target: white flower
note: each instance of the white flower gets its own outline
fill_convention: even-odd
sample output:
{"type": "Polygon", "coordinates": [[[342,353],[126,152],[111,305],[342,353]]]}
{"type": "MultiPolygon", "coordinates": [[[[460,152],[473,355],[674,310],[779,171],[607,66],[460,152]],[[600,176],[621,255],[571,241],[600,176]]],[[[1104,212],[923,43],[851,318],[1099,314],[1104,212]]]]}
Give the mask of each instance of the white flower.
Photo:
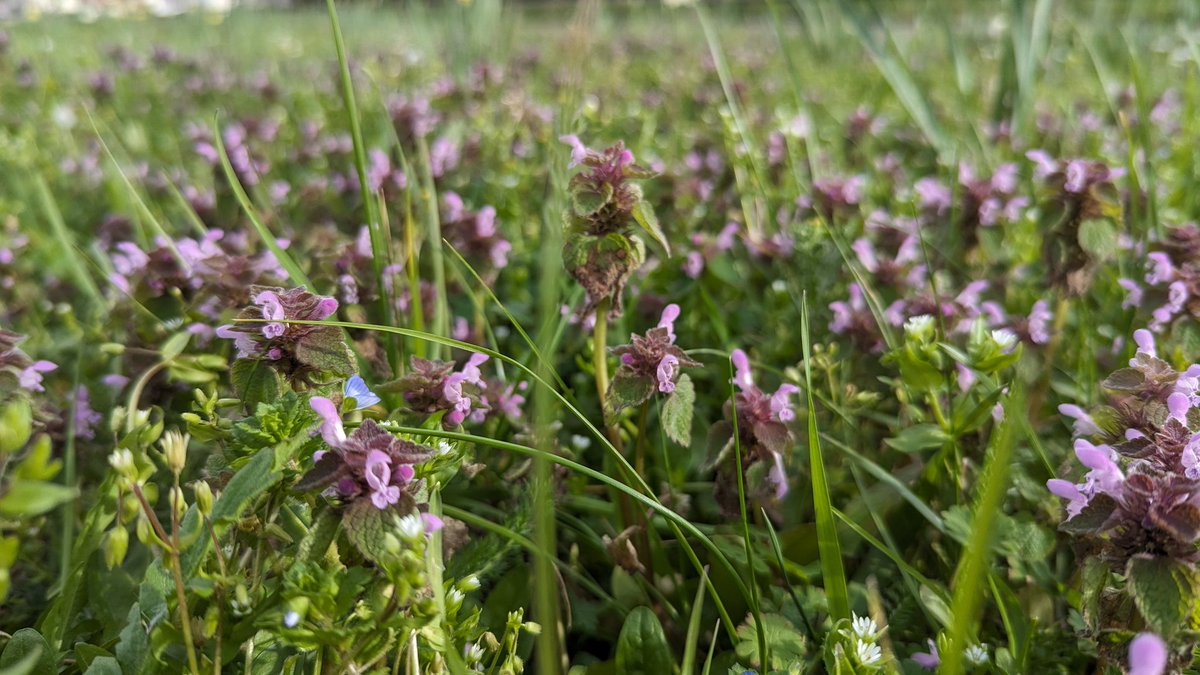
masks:
{"type": "Polygon", "coordinates": [[[298,613],[294,611],[289,611],[284,615],[283,622],[285,627],[290,628],[294,628],[300,623],[300,617],[298,613]]]}
{"type": "Polygon", "coordinates": [[[1018,336],[1010,330],[1006,329],[1000,329],[992,331],[991,336],[993,340],[1001,349],[1006,351],[1015,346],[1018,341],[1018,336]]]}
{"type": "Polygon", "coordinates": [[[411,540],[417,539],[423,535],[425,530],[423,521],[419,514],[414,513],[401,517],[398,521],[397,528],[401,536],[406,539],[411,540]]]}
{"type": "Polygon", "coordinates": [[[904,325],[905,334],[920,340],[924,340],[932,337],[934,326],[934,317],[930,315],[926,314],[909,318],[904,325]]]}
{"type": "Polygon", "coordinates": [[[130,473],[134,468],[134,459],[130,450],[125,448],[120,448],[111,453],[108,458],[109,463],[118,473],[125,474],[130,473]]]}
{"type": "Polygon", "coordinates": [[[447,592],[445,598],[447,605],[452,607],[461,605],[465,597],[462,591],[456,588],[454,588],[447,592]]]}
{"type": "Polygon", "coordinates": [[[965,659],[973,666],[980,666],[988,662],[989,658],[987,645],[981,644],[970,645],[965,651],[964,654],[965,659]]]}
{"type": "Polygon", "coordinates": [[[438,456],[444,455],[452,451],[454,447],[447,439],[439,439],[436,444],[434,449],[438,456]]]}
{"type": "Polygon", "coordinates": [[[864,666],[874,666],[879,664],[882,659],[882,652],[880,647],[874,643],[860,640],[855,645],[855,656],[857,661],[864,666]]]}
{"type": "Polygon", "coordinates": [[[480,662],[484,656],[484,651],[482,647],[477,644],[472,643],[465,646],[464,649],[464,660],[470,665],[480,662]]]}
{"type": "Polygon", "coordinates": [[[852,630],[855,636],[862,640],[870,642],[874,642],[878,635],[878,628],[875,622],[869,617],[861,617],[855,614],[852,620],[852,630]]]}

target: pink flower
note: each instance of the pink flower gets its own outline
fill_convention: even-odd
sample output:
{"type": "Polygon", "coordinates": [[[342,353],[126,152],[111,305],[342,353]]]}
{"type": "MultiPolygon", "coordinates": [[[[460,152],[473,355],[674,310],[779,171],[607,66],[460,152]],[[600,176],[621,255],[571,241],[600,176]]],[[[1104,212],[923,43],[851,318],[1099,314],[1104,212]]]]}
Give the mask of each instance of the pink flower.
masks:
{"type": "Polygon", "coordinates": [[[792,395],[797,394],[801,391],[797,386],[790,384],[782,384],[772,396],[770,400],[770,405],[772,416],[778,421],[782,423],[787,423],[793,420],[795,416],[788,399],[792,395]]]}
{"type": "Polygon", "coordinates": [[[368,454],[365,464],[365,478],[371,490],[371,501],[378,509],[385,509],[389,505],[397,503],[401,492],[398,487],[390,484],[392,477],[390,465],[390,458],[383,452],[376,450],[371,450],[368,454]]]}
{"type": "Polygon", "coordinates": [[[1068,519],[1072,518],[1079,514],[1089,501],[1080,491],[1076,485],[1065,480],[1059,479],[1049,479],[1046,484],[1047,488],[1053,495],[1068,500],[1067,509],[1068,519]]]}
{"type": "Polygon", "coordinates": [[[926,670],[932,671],[940,665],[940,659],[936,645],[933,640],[928,640],[928,644],[930,649],[929,653],[921,652],[913,654],[911,658],[917,665],[926,670]]]}
{"type": "Polygon", "coordinates": [[[1131,308],[1136,308],[1140,306],[1142,302],[1144,294],[1143,290],[1138,283],[1130,279],[1120,278],[1117,283],[1126,291],[1126,298],[1122,304],[1122,309],[1131,308]]]}
{"type": "Polygon", "coordinates": [[[587,156],[587,148],[580,140],[576,134],[560,136],[559,141],[571,146],[571,160],[567,168],[570,169],[582,163],[587,156]]]}
{"type": "MultiPolygon", "coordinates": [[[[1137,353],[1146,355],[1152,357],[1157,357],[1155,340],[1153,334],[1144,328],[1134,331],[1133,338],[1138,348],[1137,353]]],[[[1131,360],[1131,366],[1135,365],[1135,361],[1131,360]]]]}
{"type": "Polygon", "coordinates": [[[671,354],[666,354],[658,364],[656,374],[659,392],[669,394],[675,390],[676,385],[674,379],[679,371],[679,361],[677,357],[671,354]]]}
{"type": "Polygon", "coordinates": [[[1146,255],[1150,264],[1150,268],[1145,277],[1146,283],[1154,285],[1168,283],[1174,279],[1176,271],[1168,255],[1162,252],[1153,252],[1146,255]]]}
{"type": "Polygon", "coordinates": [[[347,439],[337,407],[330,399],[323,397],[313,397],[310,401],[310,406],[323,420],[320,430],[322,437],[329,446],[339,448],[345,443],[347,439]]]}
{"type": "Polygon", "coordinates": [[[1128,655],[1129,663],[1128,675],[1162,675],[1166,670],[1168,659],[1168,651],[1166,643],[1157,635],[1150,633],[1140,633],[1130,642],[1128,655]]]}
{"type": "Polygon", "coordinates": [[[1071,404],[1063,404],[1058,407],[1059,413],[1063,415],[1074,419],[1074,435],[1079,436],[1089,436],[1101,434],[1101,430],[1090,415],[1077,405],[1071,404]]]}
{"type": "Polygon", "coordinates": [[[42,384],[43,378],[42,374],[53,371],[57,369],[57,365],[49,361],[44,360],[40,360],[23,369],[20,373],[18,377],[19,386],[29,391],[40,392],[44,391],[42,384]]]}
{"type": "Polygon", "coordinates": [[[677,304],[672,303],[666,306],[662,313],[658,327],[667,329],[670,342],[674,343],[675,339],[674,324],[675,320],[680,316],[681,310],[677,304]]]}
{"type": "Polygon", "coordinates": [[[743,350],[736,349],[732,352],[730,357],[735,369],[735,376],[733,382],[740,390],[747,391],[753,387],[753,380],[747,356],[743,350]]]}

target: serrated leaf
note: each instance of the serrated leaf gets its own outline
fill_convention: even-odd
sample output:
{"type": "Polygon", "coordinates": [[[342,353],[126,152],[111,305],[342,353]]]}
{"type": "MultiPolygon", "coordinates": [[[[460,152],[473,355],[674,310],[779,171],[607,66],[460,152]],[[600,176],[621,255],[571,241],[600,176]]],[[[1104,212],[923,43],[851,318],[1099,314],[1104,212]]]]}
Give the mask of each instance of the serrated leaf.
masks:
{"type": "Polygon", "coordinates": [[[1127,588],[1141,614],[1153,631],[1168,640],[1186,624],[1192,608],[1196,601],[1196,583],[1195,572],[1184,563],[1168,558],[1139,555],[1131,559],[1126,568],[1127,588]]]}
{"type": "Polygon", "coordinates": [[[685,447],[690,446],[692,421],[695,402],[695,388],[688,374],[681,374],[676,384],[675,389],[670,395],[663,406],[661,413],[663,428],[667,436],[677,443],[685,447]]]}
{"type": "Polygon", "coordinates": [[[1144,385],[1145,381],[1144,375],[1141,371],[1131,368],[1122,368],[1112,373],[1103,381],[1102,386],[1105,388],[1116,391],[1137,391],[1144,385]]]}
{"type": "Polygon", "coordinates": [[[1103,260],[1112,258],[1119,249],[1117,227],[1108,219],[1091,219],[1081,223],[1078,234],[1078,240],[1082,249],[1097,259],[1103,260]]]}
{"type": "MultiPolygon", "coordinates": [[[[342,524],[348,539],[366,559],[381,565],[392,556],[387,551],[387,539],[389,535],[395,536],[397,511],[390,509],[379,509],[368,499],[357,499],[347,508],[343,516],[342,524]]],[[[410,511],[413,506],[409,499],[406,505],[406,494],[402,493],[401,503],[396,505],[410,511]]]]}
{"type": "Polygon", "coordinates": [[[242,359],[235,362],[231,370],[231,380],[236,392],[247,409],[253,410],[261,403],[274,401],[279,395],[282,388],[281,377],[264,360],[242,359]]]}
{"type": "Polygon", "coordinates": [[[940,447],[949,440],[949,436],[938,426],[934,424],[919,424],[905,429],[894,437],[884,440],[887,445],[901,452],[909,454],[940,447]]]}
{"type": "Polygon", "coordinates": [[[632,215],[638,224],[656,241],[662,246],[668,257],[671,255],[669,244],[656,216],[651,205],[644,200],[640,200],[635,205],[632,211],[632,215]]]}
{"type": "Polygon", "coordinates": [[[582,217],[593,215],[605,206],[611,199],[613,195],[612,185],[608,183],[603,183],[598,191],[586,186],[580,186],[571,193],[575,213],[582,217]]]}
{"type": "Polygon", "coordinates": [[[613,417],[622,410],[642,404],[652,396],[655,389],[654,384],[650,379],[639,376],[628,368],[618,368],[609,384],[605,399],[605,411],[607,417],[613,417]]]}
{"type": "Polygon", "coordinates": [[[627,675],[665,675],[673,672],[675,666],[670,648],[661,624],[653,611],[646,607],[637,607],[627,616],[618,638],[615,661],[617,672],[627,675]]]}
{"type": "Polygon", "coordinates": [[[759,662],[757,626],[751,616],[738,630],[739,643],[736,647],[737,656],[756,667],[766,667],[773,671],[788,668],[799,662],[803,661],[807,653],[806,638],[785,616],[774,614],[763,614],[764,637],[770,653],[770,664],[763,664],[759,662]]]}
{"type": "Polygon", "coordinates": [[[307,366],[317,371],[342,376],[349,376],[356,373],[357,369],[353,354],[345,342],[342,332],[335,327],[320,327],[313,330],[297,341],[294,352],[297,360],[307,366]]]}
{"type": "Polygon", "coordinates": [[[14,479],[10,481],[0,501],[0,515],[19,517],[37,516],[47,512],[64,503],[74,499],[77,493],[75,489],[52,482],[14,479]]]}
{"type": "Polygon", "coordinates": [[[1059,527],[1063,531],[1072,534],[1094,533],[1102,529],[1111,516],[1117,505],[1115,500],[1107,494],[1099,493],[1095,495],[1079,514],[1069,520],[1063,522],[1059,527]]]}

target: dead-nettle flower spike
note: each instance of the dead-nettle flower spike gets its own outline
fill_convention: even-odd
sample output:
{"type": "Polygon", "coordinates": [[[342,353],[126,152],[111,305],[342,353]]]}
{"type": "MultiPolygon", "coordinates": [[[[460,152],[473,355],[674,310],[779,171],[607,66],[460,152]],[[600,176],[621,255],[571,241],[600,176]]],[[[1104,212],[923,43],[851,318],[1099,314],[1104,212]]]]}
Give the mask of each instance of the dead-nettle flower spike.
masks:
{"type": "Polygon", "coordinates": [[[645,260],[645,244],[630,230],[639,224],[665,247],[666,243],[651,209],[635,181],[652,177],[655,173],[635,164],[633,154],[620,142],[600,152],[587,149],[576,136],[564,136],[561,140],[572,147],[571,168],[581,168],[570,180],[568,187],[571,197],[571,205],[565,216],[567,232],[563,252],[564,266],[586,292],[586,303],[579,316],[591,314],[600,303],[606,300],[611,302],[610,316],[618,316],[622,311],[622,291],[629,278],[645,260]]]}
{"type": "Polygon", "coordinates": [[[286,323],[290,321],[321,321],[333,315],[338,307],[337,299],[315,295],[300,288],[288,290],[255,286],[251,288],[251,305],[242,310],[238,317],[247,322],[221,326],[216,331],[216,336],[234,340],[239,359],[251,359],[263,361],[292,381],[306,380],[310,374],[323,373],[344,376],[352,375],[356,369],[354,358],[346,345],[341,330],[331,326],[286,323]]]}
{"type": "Polygon", "coordinates": [[[410,373],[398,381],[397,385],[409,409],[418,414],[427,415],[444,412],[443,426],[447,428],[458,427],[474,413],[488,411],[488,405],[482,394],[488,387],[479,367],[490,358],[483,354],[472,354],[459,372],[454,372],[454,362],[433,361],[412,357],[410,373]]]}
{"type": "Polygon", "coordinates": [[[298,483],[297,490],[329,489],[332,495],[348,501],[367,499],[379,510],[395,506],[403,513],[411,512],[416,506],[415,495],[419,486],[414,481],[415,467],[434,456],[434,451],[428,447],[397,438],[372,420],[367,420],[347,438],[340,421],[328,398],[314,397],[309,404],[322,416],[321,435],[333,449],[314,453],[315,467],[298,483]]]}
{"type": "Polygon", "coordinates": [[[26,338],[22,335],[0,329],[0,375],[8,374],[16,379],[19,388],[32,392],[43,392],[44,388],[42,383],[44,374],[55,370],[59,367],[52,362],[45,360],[32,361],[18,346],[26,338]]]}
{"type": "Polygon", "coordinates": [[[664,310],[657,326],[647,331],[645,335],[631,335],[631,344],[614,347],[610,350],[618,357],[620,364],[614,376],[614,385],[609,388],[606,397],[606,407],[611,415],[623,409],[639,405],[649,399],[655,391],[665,394],[673,394],[683,368],[700,366],[675,344],[674,323],[680,315],[680,307],[671,303],[664,310]]]}

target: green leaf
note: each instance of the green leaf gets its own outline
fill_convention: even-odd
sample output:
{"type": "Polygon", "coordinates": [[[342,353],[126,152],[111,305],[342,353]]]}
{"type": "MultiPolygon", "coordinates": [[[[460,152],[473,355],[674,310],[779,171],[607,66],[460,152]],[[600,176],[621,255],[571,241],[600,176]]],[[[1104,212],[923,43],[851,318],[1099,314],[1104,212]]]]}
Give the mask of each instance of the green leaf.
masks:
{"type": "Polygon", "coordinates": [[[661,417],[664,430],[668,437],[684,447],[690,446],[693,411],[695,400],[695,388],[688,374],[682,374],[677,381],[675,389],[668,398],[662,409],[661,417]]]}
{"type": "Polygon", "coordinates": [[[106,656],[111,657],[111,653],[104,649],[87,643],[76,643],[73,649],[76,661],[85,672],[90,666],[95,659],[106,656]]]}
{"type": "Polygon", "coordinates": [[[23,628],[12,635],[0,658],[0,675],[24,675],[28,673],[39,675],[57,672],[57,659],[43,636],[37,631],[31,628],[23,628]]]}
{"type": "Polygon", "coordinates": [[[653,395],[655,388],[653,382],[649,379],[638,375],[628,368],[618,368],[609,384],[605,399],[605,412],[607,417],[611,418],[624,409],[640,405],[646,401],[653,395]]]}
{"type": "Polygon", "coordinates": [[[671,255],[669,244],[656,216],[651,205],[646,200],[641,200],[635,204],[632,214],[638,224],[656,241],[663,247],[668,257],[671,255]]]}
{"type": "Polygon", "coordinates": [[[1101,260],[1106,260],[1114,257],[1118,250],[1118,234],[1117,229],[1111,221],[1106,219],[1092,219],[1083,221],[1079,228],[1078,239],[1081,248],[1095,258],[1101,260]]]}
{"type": "Polygon", "coordinates": [[[763,633],[771,655],[769,664],[762,664],[758,656],[758,646],[757,625],[751,616],[738,630],[740,641],[736,648],[737,656],[756,667],[772,670],[788,669],[795,665],[803,663],[807,651],[806,638],[789,620],[779,614],[763,614],[763,633]]]}
{"type": "Polygon", "coordinates": [[[615,659],[617,672],[627,675],[669,675],[675,671],[675,665],[662,626],[653,611],[646,607],[637,607],[626,618],[618,639],[615,659]]]}
{"type": "Polygon", "coordinates": [[[163,362],[170,362],[184,352],[192,334],[185,332],[181,332],[174,335],[165,342],[160,349],[160,357],[163,362]]]}
{"type": "Polygon", "coordinates": [[[140,675],[149,653],[149,639],[146,628],[142,624],[140,603],[133,603],[127,615],[125,627],[121,630],[118,644],[116,646],[116,658],[120,664],[119,671],[126,675],[140,675]]]}
{"type": "Polygon", "coordinates": [[[312,331],[299,340],[295,347],[295,356],[298,361],[320,372],[350,377],[358,371],[353,354],[345,342],[342,332],[332,327],[322,327],[312,331]]]}
{"type": "Polygon", "coordinates": [[[25,517],[41,515],[64,503],[74,499],[77,493],[75,489],[51,482],[16,479],[10,481],[4,494],[0,499],[0,515],[15,517],[25,517]]]}
{"type": "Polygon", "coordinates": [[[1137,391],[1145,384],[1145,376],[1141,371],[1131,368],[1122,368],[1109,375],[1102,383],[1102,387],[1115,391],[1137,391]]]}
{"type": "Polygon", "coordinates": [[[1170,558],[1154,557],[1139,554],[1130,560],[1126,569],[1128,591],[1133,598],[1136,606],[1152,630],[1167,640],[1187,624],[1191,610],[1197,599],[1197,583],[1196,574],[1188,565],[1170,558]]]}
{"type": "Polygon", "coordinates": [[[940,447],[951,438],[936,424],[919,424],[901,431],[896,437],[884,440],[887,445],[901,452],[909,454],[940,447]]]}
{"type": "Polygon", "coordinates": [[[261,403],[268,403],[274,401],[279,395],[282,385],[280,375],[264,361],[252,359],[241,359],[235,362],[231,370],[231,379],[236,392],[247,409],[253,410],[261,403]]]}
{"type": "Polygon", "coordinates": [[[36,481],[48,481],[56,477],[61,469],[61,461],[51,459],[52,452],[51,443],[49,435],[43,434],[37,438],[32,447],[13,471],[13,476],[17,478],[36,481]]]}
{"type": "Polygon", "coordinates": [[[26,398],[19,396],[6,406],[0,416],[0,454],[11,454],[23,448],[30,438],[32,431],[32,410],[29,402],[26,398]]]}
{"type": "Polygon", "coordinates": [[[129,675],[123,672],[116,659],[110,656],[100,656],[92,660],[84,675],[129,675]]]}
{"type": "Polygon", "coordinates": [[[392,509],[382,510],[378,508],[368,499],[358,499],[351,504],[344,513],[342,523],[348,539],[366,558],[378,564],[382,564],[393,556],[387,549],[389,535],[393,538],[396,527],[396,514],[392,509]]]}
{"type": "Polygon", "coordinates": [[[599,211],[612,199],[613,189],[611,184],[603,183],[599,192],[583,186],[572,191],[572,201],[575,213],[579,216],[584,217],[589,216],[599,211]]]}

